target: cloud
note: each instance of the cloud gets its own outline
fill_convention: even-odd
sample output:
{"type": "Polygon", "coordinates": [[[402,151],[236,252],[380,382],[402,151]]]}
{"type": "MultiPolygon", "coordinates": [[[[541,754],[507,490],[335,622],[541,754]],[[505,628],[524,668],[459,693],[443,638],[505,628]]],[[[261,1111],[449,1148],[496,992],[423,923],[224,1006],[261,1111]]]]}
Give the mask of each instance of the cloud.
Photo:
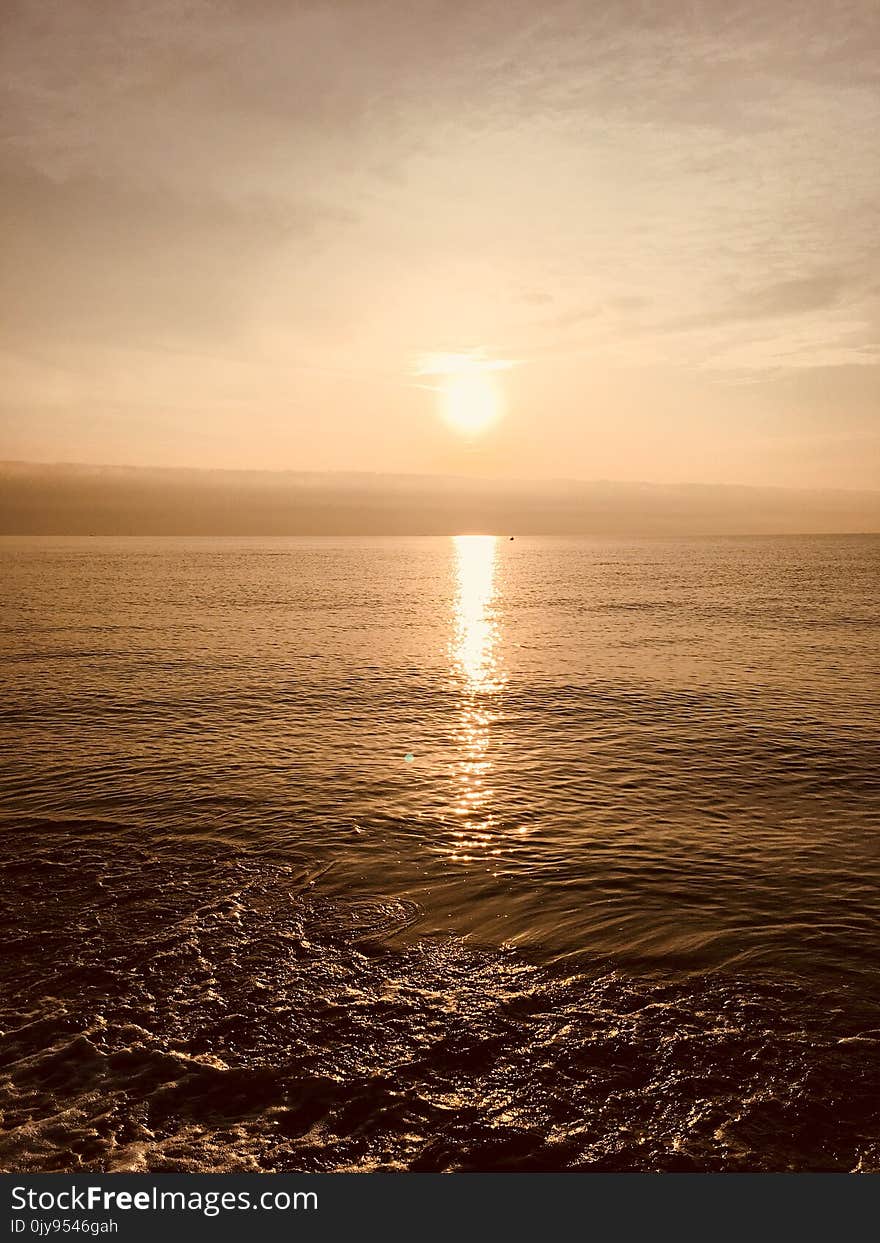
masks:
{"type": "Polygon", "coordinates": [[[872,0],[691,1],[678,5],[570,0],[302,0],[48,0],[6,5],[0,52],[4,312],[0,330],[16,358],[8,409],[45,390],[54,408],[66,392],[67,444],[98,407],[120,422],[142,419],[143,393],[203,439],[212,435],[211,412],[224,397],[218,369],[165,367],[170,351],[239,360],[244,378],[234,385],[246,437],[271,406],[289,424],[296,453],[315,453],[310,428],[328,428],[321,464],[346,445],[346,406],[396,412],[415,445],[418,418],[388,386],[392,376],[404,392],[414,353],[447,351],[473,358],[472,342],[488,342],[484,360],[535,359],[506,385],[542,418],[597,382],[609,424],[619,424],[620,373],[673,373],[683,402],[709,371],[730,382],[821,367],[873,371],[880,315],[864,274],[876,270],[876,206],[880,177],[880,10],[872,0]],[[206,393],[200,424],[187,403],[206,393]],[[358,377],[344,393],[333,377],[358,377]]]}
{"type": "Polygon", "coordinates": [[[486,372],[508,370],[518,365],[518,360],[492,358],[482,348],[460,352],[428,353],[419,358],[415,366],[415,374],[431,376],[436,375],[456,375],[465,372],[486,372]]]}
{"type": "MultiPolygon", "coordinates": [[[[841,305],[847,294],[853,295],[859,291],[858,283],[851,280],[847,274],[827,271],[795,277],[749,288],[738,294],[720,301],[718,305],[662,324],[667,331],[675,333],[710,330],[722,326],[736,326],[811,314],[830,310],[841,305]]],[[[786,327],[784,331],[789,334],[792,328],[786,327]]]]}
{"type": "Polygon", "coordinates": [[[839,273],[820,273],[777,282],[741,295],[732,301],[727,310],[727,317],[733,319],[751,319],[802,314],[831,306],[838,302],[849,284],[846,276],[839,273]]]}
{"type": "Polygon", "coordinates": [[[172,194],[166,190],[138,188],[96,176],[81,175],[58,182],[37,174],[18,171],[3,178],[0,227],[13,242],[0,259],[0,282],[3,292],[0,326],[9,340],[40,333],[41,337],[171,345],[234,338],[248,319],[261,273],[292,245],[320,246],[324,236],[348,225],[355,216],[311,200],[274,202],[260,197],[232,201],[208,194],[172,194]]]}

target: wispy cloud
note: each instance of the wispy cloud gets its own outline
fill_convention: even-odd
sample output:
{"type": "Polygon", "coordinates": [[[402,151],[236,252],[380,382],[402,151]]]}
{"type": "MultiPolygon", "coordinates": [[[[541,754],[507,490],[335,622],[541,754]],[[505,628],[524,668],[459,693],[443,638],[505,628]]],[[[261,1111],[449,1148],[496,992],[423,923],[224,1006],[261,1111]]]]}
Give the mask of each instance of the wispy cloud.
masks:
{"type": "Polygon", "coordinates": [[[421,355],[417,361],[414,370],[416,375],[447,375],[468,372],[487,372],[508,370],[519,365],[521,360],[495,358],[490,356],[485,349],[473,349],[461,352],[431,352],[421,355]]]}
{"type": "Polygon", "coordinates": [[[689,411],[676,442],[667,419],[663,452],[687,462],[707,378],[757,390],[714,434],[732,438],[740,423],[767,424],[785,417],[760,404],[759,384],[812,370],[860,369],[861,385],[834,404],[819,392],[798,392],[801,417],[855,419],[880,399],[880,293],[876,285],[880,147],[880,10],[874,0],[696,0],[678,5],[570,0],[439,0],[316,0],[308,4],[207,0],[50,0],[6,7],[0,51],[0,168],[5,249],[3,343],[17,357],[3,407],[27,445],[39,393],[48,393],[38,444],[73,443],[98,408],[145,453],[144,399],[191,435],[194,453],[215,435],[217,406],[230,409],[228,444],[277,435],[279,451],[323,465],[390,438],[416,457],[437,452],[409,390],[459,370],[516,370],[505,382],[523,439],[502,469],[522,469],[535,448],[525,435],[529,409],[560,464],[592,464],[607,441],[609,470],[635,452],[626,420],[663,377],[670,409],[689,411]],[[385,432],[396,418],[407,434],[368,436],[366,410],[385,432]]]}

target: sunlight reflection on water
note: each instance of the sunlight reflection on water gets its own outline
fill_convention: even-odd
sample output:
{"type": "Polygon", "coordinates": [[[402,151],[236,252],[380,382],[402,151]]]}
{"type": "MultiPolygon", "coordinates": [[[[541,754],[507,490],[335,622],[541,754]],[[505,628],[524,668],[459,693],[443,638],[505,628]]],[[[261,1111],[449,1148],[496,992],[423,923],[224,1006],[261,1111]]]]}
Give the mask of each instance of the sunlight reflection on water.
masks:
{"type": "Polygon", "coordinates": [[[493,715],[492,699],[504,686],[505,678],[500,657],[500,612],[497,601],[496,572],[497,536],[463,535],[453,537],[456,580],[451,648],[452,673],[461,696],[460,718],[456,736],[458,756],[454,766],[455,789],[453,810],[457,825],[453,833],[455,841],[452,858],[469,862],[475,853],[495,855],[500,853],[494,817],[491,810],[493,793],[490,783],[493,766],[489,753],[493,715]]]}

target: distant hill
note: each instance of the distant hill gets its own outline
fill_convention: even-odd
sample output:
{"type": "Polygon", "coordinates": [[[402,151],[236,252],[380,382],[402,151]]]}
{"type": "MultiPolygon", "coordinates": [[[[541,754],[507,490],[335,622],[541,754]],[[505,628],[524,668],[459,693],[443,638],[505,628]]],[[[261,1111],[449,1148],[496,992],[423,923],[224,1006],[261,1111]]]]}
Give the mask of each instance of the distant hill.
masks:
{"type": "Polygon", "coordinates": [[[526,481],[425,476],[165,469],[0,462],[0,534],[100,534],[143,535],[442,534],[471,531],[523,534],[574,534],[624,536],[880,532],[880,492],[828,491],[689,484],[673,485],[595,481],[526,481]]]}

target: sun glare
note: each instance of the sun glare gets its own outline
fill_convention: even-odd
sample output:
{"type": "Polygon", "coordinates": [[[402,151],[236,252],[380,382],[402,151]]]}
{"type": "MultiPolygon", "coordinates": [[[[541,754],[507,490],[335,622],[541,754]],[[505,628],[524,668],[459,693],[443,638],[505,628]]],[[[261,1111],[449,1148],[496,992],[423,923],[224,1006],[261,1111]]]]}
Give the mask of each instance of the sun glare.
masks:
{"type": "Polygon", "coordinates": [[[441,399],[444,419],[453,429],[467,435],[477,435],[495,422],[499,415],[499,396],[496,382],[493,376],[484,372],[464,373],[448,377],[443,386],[441,399]]]}
{"type": "Polygon", "coordinates": [[[451,353],[429,355],[422,359],[417,371],[419,375],[436,377],[437,383],[428,386],[438,393],[440,413],[449,427],[464,436],[475,436],[485,431],[500,418],[503,412],[502,390],[496,374],[515,365],[510,361],[489,359],[480,351],[458,354],[451,353]]]}

